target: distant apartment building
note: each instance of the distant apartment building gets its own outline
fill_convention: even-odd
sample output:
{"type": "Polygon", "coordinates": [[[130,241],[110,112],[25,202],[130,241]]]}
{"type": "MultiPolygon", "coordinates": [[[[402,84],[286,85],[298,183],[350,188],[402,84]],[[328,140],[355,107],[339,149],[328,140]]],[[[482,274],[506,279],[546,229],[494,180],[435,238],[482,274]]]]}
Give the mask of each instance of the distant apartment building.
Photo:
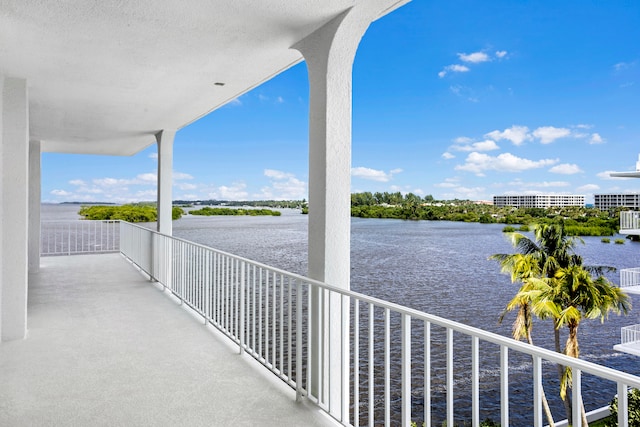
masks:
{"type": "Polygon", "coordinates": [[[494,196],[493,201],[495,206],[502,207],[506,206],[533,208],[563,207],[572,206],[585,206],[585,195],[543,195],[524,195],[512,196],[508,195],[500,196],[494,196]]]}
{"type": "Polygon", "coordinates": [[[627,193],[625,194],[594,194],[594,206],[601,210],[607,210],[612,208],[621,207],[636,209],[640,209],[640,193],[627,193]]]}

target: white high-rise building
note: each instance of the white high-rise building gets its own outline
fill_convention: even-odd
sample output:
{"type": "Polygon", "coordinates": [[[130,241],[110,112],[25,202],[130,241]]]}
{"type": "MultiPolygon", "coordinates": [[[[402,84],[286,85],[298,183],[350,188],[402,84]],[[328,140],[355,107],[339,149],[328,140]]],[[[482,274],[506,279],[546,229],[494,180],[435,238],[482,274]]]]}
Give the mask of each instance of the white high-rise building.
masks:
{"type": "Polygon", "coordinates": [[[585,195],[563,195],[541,194],[539,195],[512,195],[494,196],[493,200],[495,206],[502,207],[506,206],[539,208],[576,206],[585,206],[585,195]]]}
{"type": "Polygon", "coordinates": [[[634,209],[640,209],[640,193],[621,193],[615,194],[594,194],[594,206],[599,209],[605,210],[618,207],[622,207],[634,209]]]}

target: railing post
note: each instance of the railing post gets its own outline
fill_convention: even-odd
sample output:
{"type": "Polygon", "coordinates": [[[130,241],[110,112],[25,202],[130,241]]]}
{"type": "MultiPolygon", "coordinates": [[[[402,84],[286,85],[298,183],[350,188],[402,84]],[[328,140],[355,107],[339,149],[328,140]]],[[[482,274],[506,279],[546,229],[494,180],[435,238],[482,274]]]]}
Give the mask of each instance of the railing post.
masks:
{"type": "Polygon", "coordinates": [[[239,308],[239,336],[240,352],[241,356],[244,352],[245,342],[245,276],[245,270],[246,264],[244,261],[240,261],[240,280],[239,287],[240,285],[239,308]]]}
{"type": "Polygon", "coordinates": [[[581,371],[573,366],[572,368],[572,409],[573,427],[582,427],[582,408],[581,385],[581,371]]]}
{"type": "Polygon", "coordinates": [[[402,425],[406,427],[410,426],[411,420],[411,338],[411,317],[406,314],[402,314],[402,328],[401,332],[402,336],[402,363],[401,372],[402,390],[401,394],[402,404],[402,425]]]}
{"type": "Polygon", "coordinates": [[[617,385],[618,409],[618,413],[617,418],[619,427],[628,427],[628,403],[627,386],[624,384],[619,382],[617,385]]]}
{"type": "Polygon", "coordinates": [[[341,303],[341,327],[339,332],[341,336],[341,388],[341,419],[344,424],[349,424],[350,383],[349,379],[350,365],[350,349],[349,342],[350,334],[349,330],[350,314],[350,297],[346,295],[340,295],[341,303]]]}
{"type": "Polygon", "coordinates": [[[454,365],[453,342],[453,329],[447,327],[446,332],[446,416],[447,426],[454,426],[454,385],[453,377],[454,375],[454,365]]]}
{"type": "Polygon", "coordinates": [[[208,321],[211,317],[211,280],[210,261],[211,253],[209,249],[204,252],[204,273],[203,277],[204,295],[204,324],[206,325],[208,321]]]}
{"type": "Polygon", "coordinates": [[[508,379],[509,375],[508,370],[509,370],[508,359],[508,347],[501,345],[500,348],[500,389],[501,425],[505,426],[509,426],[509,383],[508,379]]]}
{"type": "Polygon", "coordinates": [[[472,380],[472,427],[478,427],[480,422],[479,419],[479,338],[476,336],[472,336],[471,356],[472,358],[472,374],[471,372],[472,380]]]}
{"type": "Polygon", "coordinates": [[[533,389],[534,407],[533,405],[534,413],[533,412],[534,420],[534,427],[542,427],[543,424],[542,417],[542,362],[540,356],[533,356],[533,389]]]}
{"type": "Polygon", "coordinates": [[[424,397],[424,427],[431,427],[431,323],[426,321],[424,323],[424,391],[423,389],[424,397]]]}
{"type": "MultiPolygon", "coordinates": [[[[303,393],[302,364],[302,340],[303,328],[302,321],[303,323],[302,302],[302,283],[298,282],[296,289],[296,382],[295,380],[296,388],[296,401],[299,402],[302,398],[303,393]]],[[[307,331],[307,337],[309,337],[309,331],[307,331]]]]}

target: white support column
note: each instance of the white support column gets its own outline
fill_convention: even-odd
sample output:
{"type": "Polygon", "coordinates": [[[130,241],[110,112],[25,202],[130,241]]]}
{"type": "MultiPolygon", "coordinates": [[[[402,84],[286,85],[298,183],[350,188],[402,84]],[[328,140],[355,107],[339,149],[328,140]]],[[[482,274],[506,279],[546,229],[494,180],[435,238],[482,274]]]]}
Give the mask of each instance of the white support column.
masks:
{"type": "Polygon", "coordinates": [[[29,273],[35,273],[39,272],[40,262],[41,219],[41,141],[32,140],[29,144],[29,229],[28,257],[29,273]]]}
{"type": "Polygon", "coordinates": [[[172,235],[172,181],[173,159],[173,145],[176,130],[163,130],[156,135],[158,150],[158,175],[157,208],[158,215],[157,226],[157,231],[167,235],[172,235]]]}
{"type": "Polygon", "coordinates": [[[28,208],[29,134],[27,80],[0,76],[0,319],[1,341],[6,341],[25,338],[27,330],[28,255],[28,208]]]}
{"type": "MultiPolygon", "coordinates": [[[[362,7],[356,6],[346,11],[292,47],[302,53],[307,64],[310,88],[309,153],[309,225],[308,238],[309,246],[308,271],[309,277],[346,289],[350,289],[350,183],[351,161],[352,66],[359,41],[370,24],[383,9],[382,5],[375,11],[375,0],[362,7]]],[[[349,357],[340,357],[349,352],[348,340],[341,339],[349,332],[348,311],[345,315],[347,321],[341,321],[341,303],[339,295],[334,295],[326,302],[330,307],[321,307],[322,298],[317,294],[312,296],[311,317],[311,338],[313,343],[328,342],[324,347],[325,357],[320,354],[323,349],[318,345],[314,346],[310,364],[312,372],[312,394],[322,401],[325,397],[317,395],[322,390],[328,391],[328,402],[330,413],[339,420],[348,421],[348,410],[343,414],[342,396],[349,396],[349,357]],[[323,359],[327,365],[321,366],[323,359]],[[329,314],[322,317],[321,312],[329,314]]]]}

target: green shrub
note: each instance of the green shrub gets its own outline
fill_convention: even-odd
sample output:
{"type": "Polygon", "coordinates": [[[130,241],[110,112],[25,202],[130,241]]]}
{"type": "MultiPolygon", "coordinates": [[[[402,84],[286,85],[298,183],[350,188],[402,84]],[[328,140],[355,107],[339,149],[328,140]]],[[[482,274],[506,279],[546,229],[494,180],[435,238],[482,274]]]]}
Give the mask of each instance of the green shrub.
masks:
{"type": "Polygon", "coordinates": [[[218,208],[214,208],[207,206],[200,209],[190,211],[190,214],[194,215],[211,216],[225,215],[242,216],[246,215],[253,216],[262,215],[280,216],[282,212],[268,209],[252,209],[218,208]]]}
{"type": "Polygon", "coordinates": [[[515,227],[511,226],[505,226],[502,231],[506,233],[513,232],[517,231],[516,230],[515,227]]]}
{"type": "Polygon", "coordinates": [[[601,241],[603,243],[610,243],[610,239],[608,238],[602,238],[601,241]]]}
{"type": "Polygon", "coordinates": [[[623,244],[625,243],[624,239],[622,239],[618,238],[620,239],[615,239],[614,242],[616,244],[623,244]]]}
{"type": "MultiPolygon", "coordinates": [[[[134,223],[139,222],[152,222],[157,221],[157,211],[155,205],[145,204],[129,204],[120,206],[102,206],[98,205],[90,206],[82,206],[78,214],[88,220],[121,220],[134,223]]],[[[172,207],[172,220],[180,219],[184,212],[180,207],[172,207]]]]}
{"type": "Polygon", "coordinates": [[[518,229],[518,231],[524,232],[528,232],[530,231],[530,227],[526,224],[522,224],[518,229]]]}
{"type": "Polygon", "coordinates": [[[185,212],[182,208],[175,206],[172,209],[172,219],[175,220],[180,219],[185,213],[185,212]]]}
{"type": "MultiPolygon", "coordinates": [[[[630,389],[627,394],[628,398],[628,415],[629,413],[628,426],[631,427],[640,427],[640,390],[636,389],[630,389]]],[[[612,427],[617,426],[617,415],[618,413],[617,402],[618,404],[617,397],[612,400],[610,405],[611,417],[611,421],[607,423],[607,427],[612,427]]]]}

